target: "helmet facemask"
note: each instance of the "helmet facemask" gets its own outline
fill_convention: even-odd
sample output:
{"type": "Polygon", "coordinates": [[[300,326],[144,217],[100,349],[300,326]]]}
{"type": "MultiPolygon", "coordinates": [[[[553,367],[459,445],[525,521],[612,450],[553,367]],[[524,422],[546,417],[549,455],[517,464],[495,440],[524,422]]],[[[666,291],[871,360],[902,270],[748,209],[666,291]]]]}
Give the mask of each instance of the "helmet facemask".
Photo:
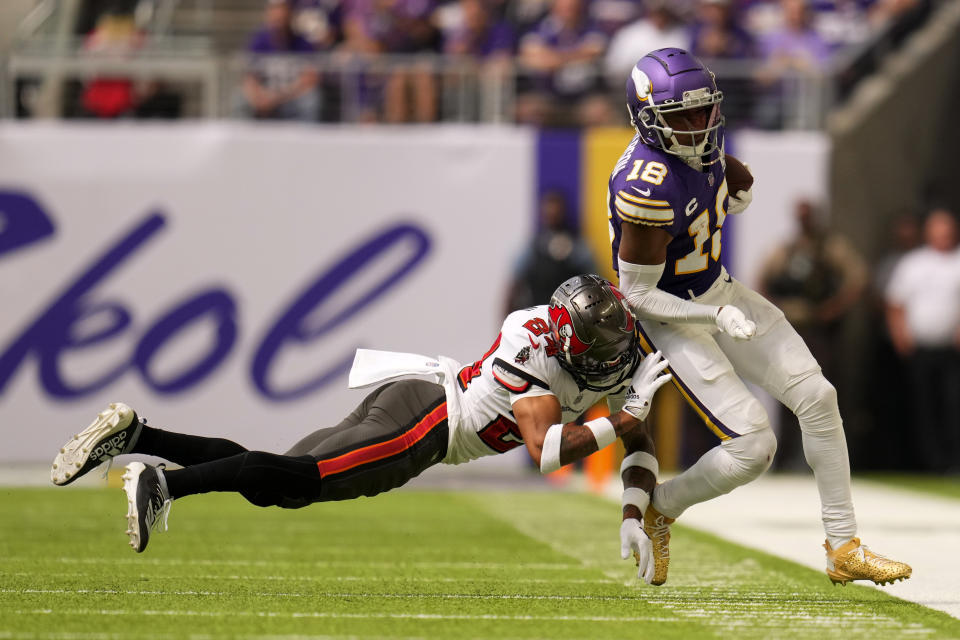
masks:
{"type": "Polygon", "coordinates": [[[722,92],[703,88],[685,92],[681,101],[658,104],[647,104],[641,107],[638,117],[642,124],[649,129],[657,136],[660,148],[665,152],[679,157],[696,169],[711,165],[720,160],[720,129],[725,124],[719,108],[723,98],[722,92]],[[706,112],[705,126],[697,129],[698,112],[706,112]]]}
{"type": "Polygon", "coordinates": [[[598,392],[606,391],[621,385],[629,379],[639,360],[640,353],[636,344],[632,344],[629,349],[623,352],[615,359],[601,362],[594,361],[590,358],[581,358],[577,356],[570,356],[569,349],[558,354],[559,363],[574,379],[580,388],[598,392]]]}

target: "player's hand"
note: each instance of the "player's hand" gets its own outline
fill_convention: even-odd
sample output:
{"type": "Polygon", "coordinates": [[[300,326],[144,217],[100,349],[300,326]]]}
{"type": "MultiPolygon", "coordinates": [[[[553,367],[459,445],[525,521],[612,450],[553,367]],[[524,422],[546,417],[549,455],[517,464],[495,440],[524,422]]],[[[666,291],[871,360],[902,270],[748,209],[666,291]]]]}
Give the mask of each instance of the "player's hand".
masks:
{"type": "Polygon", "coordinates": [[[634,373],[631,384],[626,393],[622,410],[639,420],[643,420],[649,412],[652,399],[658,389],[668,382],[673,376],[668,373],[663,373],[669,364],[667,360],[663,358],[661,352],[658,351],[645,357],[641,364],[634,373]]]}
{"type": "Polygon", "coordinates": [[[742,311],[733,305],[725,305],[720,308],[716,318],[716,324],[720,331],[738,340],[748,340],[754,336],[756,332],[756,327],[755,323],[746,318],[742,311]]]}
{"type": "Polygon", "coordinates": [[[734,195],[729,196],[726,213],[730,214],[737,214],[741,213],[749,206],[752,201],[752,186],[748,191],[740,190],[734,195]]]}
{"type": "Polygon", "coordinates": [[[651,584],[655,569],[652,542],[643,529],[639,521],[633,518],[628,518],[622,521],[620,530],[621,548],[621,559],[628,559],[632,554],[636,561],[638,569],[638,577],[644,580],[647,584],[651,584]]]}

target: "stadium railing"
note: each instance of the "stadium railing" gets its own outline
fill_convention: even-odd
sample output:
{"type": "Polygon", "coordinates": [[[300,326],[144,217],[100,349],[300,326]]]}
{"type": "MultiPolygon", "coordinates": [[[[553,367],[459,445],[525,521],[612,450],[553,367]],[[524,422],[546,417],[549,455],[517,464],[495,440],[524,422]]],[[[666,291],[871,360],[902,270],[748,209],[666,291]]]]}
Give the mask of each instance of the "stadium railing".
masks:
{"type": "MultiPolygon", "coordinates": [[[[84,52],[78,38],[65,45],[53,37],[33,37],[27,46],[18,47],[4,62],[0,77],[4,87],[0,91],[0,115],[5,117],[58,116],[73,115],[63,100],[40,113],[30,103],[30,96],[63,82],[81,83],[96,77],[121,77],[137,82],[164,81],[184,95],[184,117],[216,119],[235,116],[242,76],[247,72],[288,75],[307,65],[321,73],[322,121],[357,122],[365,106],[379,108],[386,79],[399,71],[429,73],[437,84],[437,121],[498,123],[513,122],[519,86],[531,85],[532,73],[516,64],[496,70],[485,69],[470,59],[433,55],[357,57],[332,54],[251,57],[243,54],[219,56],[206,49],[199,38],[167,37],[122,55],[84,52]]],[[[759,89],[755,77],[763,61],[710,60],[725,95],[725,112],[733,124],[758,124],[764,128],[813,129],[821,127],[833,99],[833,79],[839,75],[832,68],[816,74],[787,74],[773,88],[759,89]]],[[[610,102],[620,112],[622,80],[606,80],[610,102]]]]}

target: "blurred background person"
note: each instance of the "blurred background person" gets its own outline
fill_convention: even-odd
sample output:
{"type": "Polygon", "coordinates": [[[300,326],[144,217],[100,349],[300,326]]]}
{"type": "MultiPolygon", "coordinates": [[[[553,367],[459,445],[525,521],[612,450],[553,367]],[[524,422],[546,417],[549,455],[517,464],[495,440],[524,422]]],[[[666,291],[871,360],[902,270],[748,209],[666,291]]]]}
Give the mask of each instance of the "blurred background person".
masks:
{"type": "Polygon", "coordinates": [[[953,212],[945,209],[932,210],[923,225],[924,245],[907,253],[894,267],[887,290],[887,322],[894,347],[905,360],[913,383],[911,409],[912,423],[903,426],[915,435],[921,458],[932,472],[960,473],[960,250],[958,246],[958,222],[953,212]]]}
{"type": "MultiPolygon", "coordinates": [[[[869,316],[867,329],[870,333],[870,344],[866,369],[872,372],[871,379],[884,380],[893,388],[908,389],[911,384],[905,361],[894,348],[886,320],[885,294],[892,272],[904,255],[919,246],[921,239],[919,218],[911,213],[903,213],[896,216],[890,226],[885,250],[873,264],[867,309],[869,316]]],[[[916,449],[916,439],[911,431],[903,428],[913,420],[912,410],[900,395],[892,394],[877,394],[868,388],[865,395],[872,428],[860,438],[853,450],[858,451],[856,468],[911,470],[924,469],[924,463],[916,449]]]]}
{"type": "Polygon", "coordinates": [[[588,20],[585,0],[555,0],[549,13],[536,28],[521,39],[519,61],[528,73],[517,101],[517,120],[522,123],[540,125],[592,126],[612,123],[613,114],[600,71],[600,64],[607,45],[607,36],[588,20]]]}
{"type": "Polygon", "coordinates": [[[294,31],[292,21],[292,9],[288,0],[268,0],[264,12],[263,27],[252,36],[247,50],[252,55],[251,70],[245,74],[242,86],[242,101],[239,111],[244,115],[259,118],[293,119],[312,122],[318,118],[320,101],[318,86],[319,74],[306,62],[294,62],[289,56],[310,54],[315,52],[313,45],[294,31]]]}
{"type": "Polygon", "coordinates": [[[698,57],[712,59],[724,58],[733,59],[746,59],[755,55],[753,38],[747,30],[740,26],[739,20],[732,4],[732,0],[699,0],[696,18],[690,28],[690,51],[698,57]]]}
{"type": "Polygon", "coordinates": [[[333,48],[342,38],[342,25],[344,0],[292,0],[292,23],[294,31],[305,39],[318,51],[327,51],[333,48]]]}
{"type": "MultiPolygon", "coordinates": [[[[828,379],[833,380],[842,398],[844,374],[838,367],[843,338],[843,321],[861,299],[868,281],[868,272],[865,261],[846,238],[827,229],[820,218],[820,211],[810,200],[802,199],[795,204],[796,237],[772,253],[762,268],[760,278],[760,291],[784,312],[787,319],[803,339],[828,379]]],[[[798,470],[805,468],[799,429],[790,426],[797,418],[785,407],[781,409],[776,468],[798,470]]]]}
{"type": "Polygon", "coordinates": [[[678,13],[675,4],[667,0],[644,0],[645,15],[637,20],[621,28],[613,35],[604,60],[605,72],[612,86],[618,86],[623,83],[638,60],[652,50],[669,47],[686,48],[688,41],[687,30],[678,13]]]}
{"type": "Polygon", "coordinates": [[[444,34],[443,52],[449,55],[470,58],[474,60],[486,69],[495,68],[504,70],[512,66],[512,60],[516,46],[516,34],[508,22],[498,18],[486,0],[460,0],[457,4],[459,16],[446,27],[444,34]]]}
{"type": "MultiPolygon", "coordinates": [[[[736,10],[733,0],[699,0],[694,20],[689,30],[690,51],[701,58],[714,61],[723,60],[752,61],[756,57],[755,38],[741,26],[742,17],[736,10]]],[[[719,67],[717,80],[718,88],[724,92],[724,114],[729,125],[749,124],[752,120],[754,84],[749,75],[724,73],[719,67]]]]}
{"type": "MultiPolygon", "coordinates": [[[[143,45],[144,36],[137,27],[132,13],[122,8],[116,8],[105,11],[97,20],[94,27],[84,40],[83,51],[87,54],[104,57],[124,57],[133,55],[143,45]]],[[[83,115],[90,117],[107,119],[133,115],[142,98],[133,79],[111,75],[95,77],[85,83],[82,90],[80,99],[83,115]]]]}
{"type": "Polygon", "coordinates": [[[518,261],[508,293],[506,312],[549,303],[551,295],[558,285],[574,275],[597,273],[597,267],[590,249],[576,231],[571,219],[567,198],[562,190],[550,189],[542,194],[539,201],[538,229],[531,243],[518,261]]]}
{"type": "Polygon", "coordinates": [[[766,34],[760,39],[758,53],[764,62],[756,74],[758,90],[762,97],[757,102],[756,122],[760,127],[777,128],[783,125],[786,112],[788,105],[787,83],[806,76],[818,76],[823,73],[831,54],[830,47],[813,25],[813,14],[807,0],[780,0],[782,22],[780,26],[766,34]]]}
{"type": "MultiPolygon", "coordinates": [[[[344,24],[345,44],[343,51],[371,55],[375,64],[377,55],[408,55],[439,52],[440,33],[431,20],[436,6],[435,0],[346,0],[344,24]]],[[[363,119],[370,119],[370,109],[381,112],[376,115],[388,123],[414,122],[431,122],[436,120],[438,112],[438,92],[435,71],[429,63],[408,60],[401,64],[385,66],[373,64],[367,66],[369,75],[362,79],[363,107],[368,111],[363,119]]]]}

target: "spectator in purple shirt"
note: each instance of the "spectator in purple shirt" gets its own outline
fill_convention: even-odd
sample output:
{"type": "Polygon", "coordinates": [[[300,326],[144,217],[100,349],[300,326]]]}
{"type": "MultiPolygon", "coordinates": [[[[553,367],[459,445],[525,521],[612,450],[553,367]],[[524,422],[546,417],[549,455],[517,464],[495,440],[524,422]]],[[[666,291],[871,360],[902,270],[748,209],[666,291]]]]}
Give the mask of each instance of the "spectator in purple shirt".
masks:
{"type": "Polygon", "coordinates": [[[754,55],[753,40],[749,33],[738,25],[731,0],[700,0],[697,12],[697,19],[690,28],[691,52],[700,57],[709,59],[720,58],[748,58],[754,55]]]}
{"type": "Polygon", "coordinates": [[[342,24],[343,0],[292,0],[293,15],[292,22],[295,32],[303,37],[316,49],[320,51],[326,51],[332,49],[342,38],[342,24]]]}
{"type": "Polygon", "coordinates": [[[254,56],[251,68],[244,77],[242,88],[243,100],[241,110],[244,114],[259,118],[295,119],[309,121],[315,120],[319,114],[318,73],[305,62],[292,60],[290,56],[314,53],[314,46],[293,31],[291,20],[291,8],[287,0],[268,0],[265,10],[263,28],[253,35],[247,51],[254,56]]]}
{"type": "Polygon", "coordinates": [[[822,72],[830,56],[830,47],[812,26],[812,13],[806,0],[781,0],[783,23],[782,27],[768,34],[760,41],[761,56],[768,61],[764,68],[764,75],[774,80],[790,71],[812,74],[822,72]]]}
{"type": "Polygon", "coordinates": [[[515,46],[515,36],[511,27],[506,22],[496,21],[486,0],[459,0],[461,15],[459,22],[444,35],[444,52],[451,55],[466,56],[485,61],[508,60],[513,55],[515,46]]]}
{"type": "MultiPolygon", "coordinates": [[[[344,25],[345,41],[343,50],[355,50],[362,53],[407,54],[437,51],[438,33],[432,22],[435,0],[347,0],[344,25]]],[[[437,84],[433,69],[428,65],[415,62],[408,65],[390,67],[379,81],[371,72],[367,72],[363,81],[366,113],[370,115],[376,112],[382,99],[384,120],[395,123],[408,121],[429,122],[437,118],[437,84]]]]}
{"type": "Polygon", "coordinates": [[[787,84],[799,77],[820,75],[824,72],[830,56],[830,47],[812,25],[812,12],[806,0],[780,0],[783,22],[781,27],[767,34],[760,42],[760,52],[766,63],[757,71],[758,91],[764,96],[758,101],[757,122],[760,126],[775,128],[782,126],[787,98],[787,84]]]}
{"type": "Polygon", "coordinates": [[[555,0],[548,15],[542,20],[536,29],[522,38],[520,45],[520,62],[530,73],[530,82],[518,99],[517,119],[521,122],[536,124],[562,124],[593,125],[608,124],[613,119],[609,101],[603,94],[604,89],[600,63],[607,44],[607,36],[587,20],[585,0],[555,0]]]}

